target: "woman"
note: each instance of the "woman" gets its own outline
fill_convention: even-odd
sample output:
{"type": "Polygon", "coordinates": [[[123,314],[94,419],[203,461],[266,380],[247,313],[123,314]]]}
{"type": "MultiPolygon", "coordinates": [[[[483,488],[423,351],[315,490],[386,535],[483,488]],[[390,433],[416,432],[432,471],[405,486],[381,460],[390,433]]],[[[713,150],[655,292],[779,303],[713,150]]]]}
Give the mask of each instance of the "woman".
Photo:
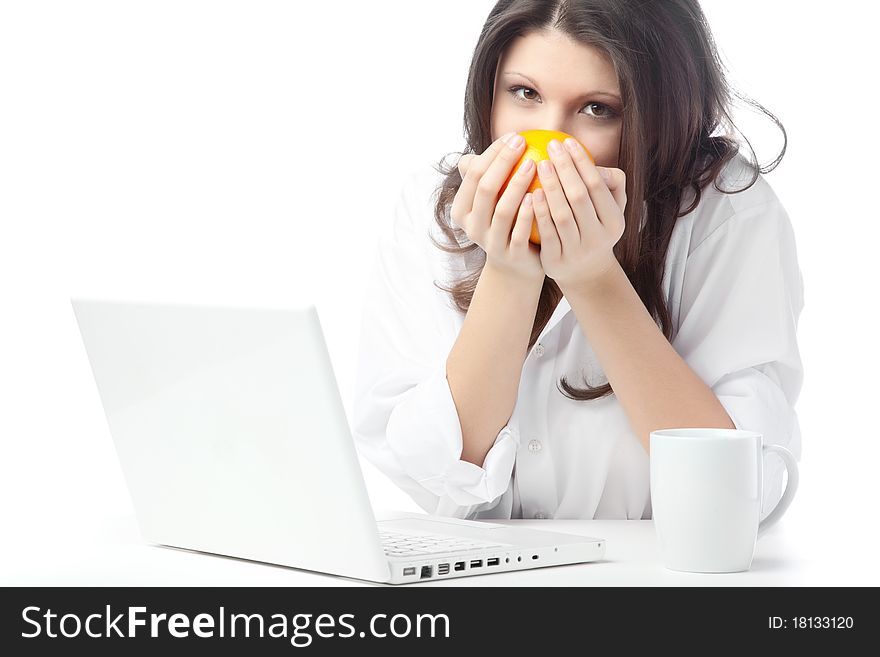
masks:
{"type": "MultiPolygon", "coordinates": [[[[492,10],[476,47],[467,84],[465,117],[468,151],[453,167],[416,171],[405,186],[392,229],[383,236],[364,311],[354,410],[354,435],[361,451],[429,513],[466,518],[650,518],[649,435],[655,429],[678,427],[738,428],[762,432],[765,444],[781,444],[800,456],[800,432],[794,408],[803,377],[795,330],[803,304],[803,286],[789,217],[759,171],[738,154],[735,139],[716,131],[729,116],[730,95],[708,26],[696,0],[631,3],[624,0],[501,0],[492,10]],[[524,148],[509,136],[530,129],[558,130],[574,136],[596,160],[594,165],[577,142],[558,145],[547,167],[521,170],[498,196],[524,148]],[[541,247],[528,243],[533,220],[537,222],[541,247]],[[544,189],[525,194],[535,174],[544,189]]],[[[767,459],[763,516],[781,497],[782,464],[767,459]]]]}

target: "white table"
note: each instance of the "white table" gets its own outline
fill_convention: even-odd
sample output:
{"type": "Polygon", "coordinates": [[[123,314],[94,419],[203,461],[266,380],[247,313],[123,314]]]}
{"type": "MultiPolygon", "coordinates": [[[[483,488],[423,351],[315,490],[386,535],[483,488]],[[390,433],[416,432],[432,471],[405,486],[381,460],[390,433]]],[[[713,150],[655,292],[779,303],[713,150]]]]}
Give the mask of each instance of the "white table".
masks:
{"type": "MultiPolygon", "coordinates": [[[[139,535],[133,515],[87,519],[86,515],[70,516],[69,524],[58,518],[52,524],[32,525],[30,533],[5,542],[0,570],[0,585],[37,585],[138,586],[165,585],[248,586],[372,586],[376,584],[299,570],[144,544],[139,535]]],[[[721,574],[696,574],[671,571],[662,566],[652,520],[525,520],[491,521],[600,537],[607,541],[606,556],[601,562],[417,583],[411,586],[720,586],[855,585],[869,583],[854,570],[827,568],[828,560],[814,559],[804,542],[792,539],[787,517],[760,538],[750,572],[721,574]]]]}

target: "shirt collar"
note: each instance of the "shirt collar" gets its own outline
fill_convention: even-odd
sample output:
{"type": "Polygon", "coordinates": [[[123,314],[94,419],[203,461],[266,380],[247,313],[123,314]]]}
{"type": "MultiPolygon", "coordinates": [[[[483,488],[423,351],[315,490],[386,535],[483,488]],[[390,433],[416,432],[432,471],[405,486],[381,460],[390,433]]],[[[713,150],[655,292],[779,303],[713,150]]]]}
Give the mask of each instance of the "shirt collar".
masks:
{"type": "Polygon", "coordinates": [[[536,343],[542,341],[545,337],[571,310],[570,304],[565,296],[562,296],[552,314],[549,320],[541,332],[536,343]]]}

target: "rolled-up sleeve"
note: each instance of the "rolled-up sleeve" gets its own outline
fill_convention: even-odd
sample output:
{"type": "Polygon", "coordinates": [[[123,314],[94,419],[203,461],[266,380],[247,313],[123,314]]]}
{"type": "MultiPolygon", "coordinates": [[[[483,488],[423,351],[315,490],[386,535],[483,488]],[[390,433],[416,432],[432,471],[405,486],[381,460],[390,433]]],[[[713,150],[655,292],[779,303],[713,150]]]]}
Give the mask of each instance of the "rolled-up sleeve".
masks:
{"type": "MultiPolygon", "coordinates": [[[[798,264],[795,239],[789,218],[779,201],[774,196],[761,204],[736,212],[692,250],[687,260],[681,300],[679,329],[673,341],[676,350],[713,391],[737,428],[762,433],[764,445],[774,444],[787,447],[799,461],[801,452],[801,434],[795,407],[802,386],[803,369],[797,341],[797,327],[803,304],[803,279],[798,264]]],[[[762,517],[770,512],[782,495],[784,466],[780,458],[771,453],[764,461],[764,494],[762,517]]]]}
{"type": "Polygon", "coordinates": [[[455,341],[460,323],[446,293],[433,285],[438,276],[437,258],[443,253],[430,242],[429,232],[438,174],[431,169],[413,172],[405,183],[395,209],[393,225],[380,232],[375,260],[367,282],[363,304],[353,409],[353,435],[360,453],[431,514],[464,518],[495,505],[509,487],[519,440],[515,416],[500,430],[481,467],[461,459],[462,435],[457,411],[446,377],[446,359],[455,341]]]}

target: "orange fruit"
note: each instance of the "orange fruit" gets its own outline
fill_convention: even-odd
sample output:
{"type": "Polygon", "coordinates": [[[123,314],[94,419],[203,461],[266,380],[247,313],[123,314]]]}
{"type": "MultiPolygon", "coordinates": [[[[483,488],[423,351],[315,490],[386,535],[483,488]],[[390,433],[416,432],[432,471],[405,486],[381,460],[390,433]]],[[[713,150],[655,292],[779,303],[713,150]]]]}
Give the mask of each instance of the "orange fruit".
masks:
{"type": "MultiPolygon", "coordinates": [[[[537,166],[538,161],[551,159],[547,151],[547,147],[550,141],[554,139],[562,143],[568,138],[575,138],[570,135],[561,131],[539,130],[529,130],[518,133],[525,138],[525,149],[520,159],[513,167],[509,176],[502,186],[499,195],[503,193],[521,165],[528,159],[533,160],[537,166]]],[[[533,221],[529,242],[540,246],[540,237],[537,222],[533,221]]],[[[526,192],[533,192],[542,186],[536,169],[534,169],[533,179],[526,192]]],[[[584,149],[591,161],[596,162],[585,146],[584,149]]]]}

